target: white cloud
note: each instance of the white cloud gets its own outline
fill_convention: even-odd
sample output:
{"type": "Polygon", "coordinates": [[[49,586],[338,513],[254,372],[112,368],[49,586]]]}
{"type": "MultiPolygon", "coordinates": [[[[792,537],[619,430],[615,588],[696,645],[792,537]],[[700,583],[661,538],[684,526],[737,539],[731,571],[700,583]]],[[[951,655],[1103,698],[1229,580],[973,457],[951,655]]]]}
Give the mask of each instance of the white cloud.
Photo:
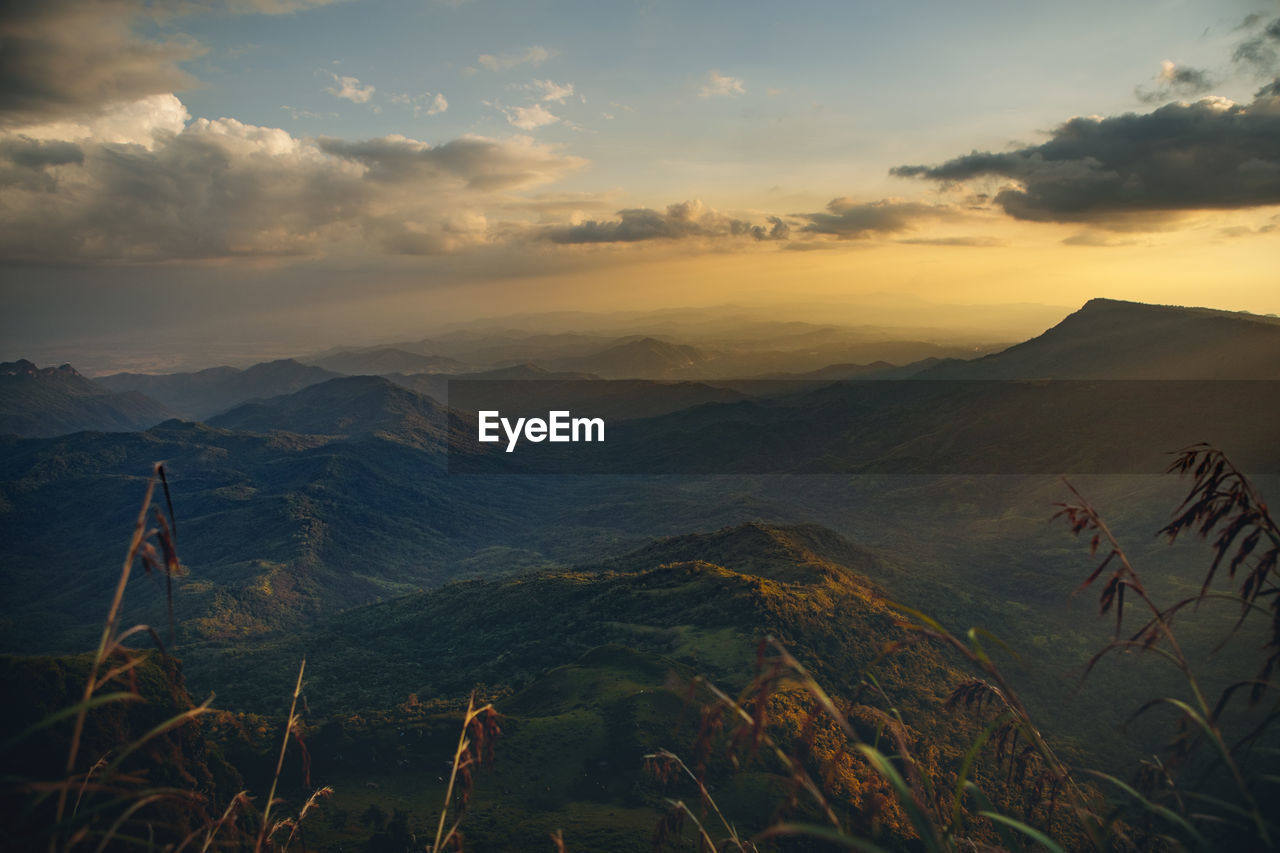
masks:
{"type": "Polygon", "coordinates": [[[709,208],[698,199],[669,205],[664,212],[646,208],[619,209],[616,219],[602,220],[579,217],[568,226],[558,225],[542,230],[543,239],[562,244],[632,243],[666,240],[701,239],[733,239],[747,241],[786,241],[791,234],[790,224],[778,217],[769,217],[765,223],[752,222],[728,215],[709,208]]]}
{"type": "Polygon", "coordinates": [[[536,66],[556,55],[556,52],[540,46],[533,46],[520,53],[500,55],[482,54],[477,57],[477,63],[490,71],[506,70],[524,64],[531,64],[536,66]]]}
{"type": "Polygon", "coordinates": [[[95,116],[77,121],[53,121],[21,128],[21,134],[35,140],[57,140],[71,142],[91,141],[141,145],[149,149],[153,148],[159,136],[181,133],[190,117],[183,103],[173,94],[145,96],[135,101],[113,104],[95,116]]]}
{"type": "Polygon", "coordinates": [[[341,76],[330,72],[337,86],[327,88],[326,91],[335,97],[362,104],[368,102],[377,89],[372,85],[362,85],[358,78],[347,76],[341,76]]]}
{"type": "Polygon", "coordinates": [[[311,119],[328,119],[337,118],[339,114],[332,112],[320,113],[287,105],[281,105],[281,109],[288,111],[294,120],[311,119]]]}
{"type": "Polygon", "coordinates": [[[158,261],[236,257],[319,256],[337,252],[420,254],[455,252],[495,242],[511,229],[491,222],[487,213],[513,201],[513,193],[553,182],[586,162],[524,136],[501,140],[468,135],[436,146],[398,135],[360,141],[298,138],[283,129],[250,125],[229,118],[186,121],[181,101],[144,99],[103,118],[101,124],[65,126],[67,138],[56,139],[58,125],[28,125],[0,134],[0,179],[5,203],[0,208],[0,259],[45,262],[90,261],[158,261]]]}
{"type": "Polygon", "coordinates": [[[707,81],[700,90],[700,97],[733,96],[744,94],[746,90],[744,81],[740,78],[720,74],[717,70],[708,71],[707,81]]]}
{"type": "Polygon", "coordinates": [[[536,79],[522,87],[534,93],[537,100],[545,103],[549,102],[564,103],[566,99],[573,97],[575,93],[573,84],[569,83],[561,85],[549,80],[540,80],[536,79]]]}
{"type": "Polygon", "coordinates": [[[443,93],[425,93],[417,96],[406,94],[394,94],[390,96],[389,100],[394,103],[411,107],[415,115],[435,116],[448,110],[449,104],[443,93]]]}
{"type": "Polygon", "coordinates": [[[531,130],[559,122],[560,118],[549,111],[541,103],[526,107],[516,107],[504,110],[510,123],[523,130],[531,130]]]}

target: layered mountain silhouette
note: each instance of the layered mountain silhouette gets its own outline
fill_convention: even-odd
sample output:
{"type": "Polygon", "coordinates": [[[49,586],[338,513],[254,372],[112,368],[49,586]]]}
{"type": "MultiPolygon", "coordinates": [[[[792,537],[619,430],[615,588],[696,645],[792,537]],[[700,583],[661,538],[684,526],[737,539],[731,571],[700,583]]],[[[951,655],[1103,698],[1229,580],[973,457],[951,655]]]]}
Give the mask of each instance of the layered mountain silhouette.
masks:
{"type": "Polygon", "coordinates": [[[231,367],[216,367],[196,372],[154,375],[148,374],[122,373],[101,377],[96,381],[110,390],[140,392],[159,401],[179,416],[197,420],[204,419],[252,399],[272,397],[297,391],[310,385],[333,378],[340,374],[319,367],[304,365],[291,358],[256,364],[243,370],[231,367]]]}
{"type": "Polygon", "coordinates": [[[26,437],[45,437],[87,430],[96,431],[127,432],[144,429],[173,416],[173,411],[150,397],[136,391],[117,392],[83,376],[67,363],[55,368],[39,368],[29,360],[0,364],[0,434],[8,433],[26,437]]]}

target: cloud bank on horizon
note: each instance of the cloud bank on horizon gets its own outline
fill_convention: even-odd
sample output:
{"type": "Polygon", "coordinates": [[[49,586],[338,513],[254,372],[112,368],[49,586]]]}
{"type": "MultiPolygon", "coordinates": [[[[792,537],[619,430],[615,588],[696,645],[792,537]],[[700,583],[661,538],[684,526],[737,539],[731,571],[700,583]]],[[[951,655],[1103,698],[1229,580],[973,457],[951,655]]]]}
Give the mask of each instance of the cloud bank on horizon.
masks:
{"type": "MultiPolygon", "coordinates": [[[[502,80],[484,105],[507,125],[432,142],[401,132],[351,137],[304,133],[228,117],[193,117],[177,93],[200,90],[195,64],[211,48],[180,29],[187,22],[231,15],[297,20],[328,4],[322,0],[225,0],[214,7],[180,0],[120,0],[91,4],[67,0],[19,0],[0,22],[0,260],[22,264],[152,262],[267,257],[450,255],[494,247],[565,251],[592,246],[683,245],[754,250],[888,240],[926,246],[999,246],[998,237],[932,232],[939,225],[992,229],[1003,219],[1139,232],[1173,228],[1184,215],[1206,211],[1236,211],[1280,205],[1280,17],[1248,15],[1232,35],[1234,49],[1220,70],[1167,61],[1134,95],[1152,110],[1066,119],[1041,143],[958,155],[931,166],[885,162],[883,170],[900,179],[901,196],[883,196],[851,186],[833,188],[822,210],[704,204],[700,186],[667,206],[630,205],[601,216],[601,201],[642,190],[644,173],[665,168],[663,159],[647,165],[638,147],[637,185],[590,184],[596,160],[581,151],[600,130],[583,124],[591,103],[577,85],[549,68],[564,52],[540,45],[473,54],[457,80],[502,80]],[[1208,94],[1232,75],[1260,86],[1248,103],[1208,94]],[[558,185],[566,189],[556,205],[536,205],[528,192],[558,185]]],[[[769,99],[787,91],[753,80],[751,70],[690,56],[684,101],[693,115],[752,117],[747,96],[769,99]]],[[[439,83],[407,94],[340,68],[318,72],[318,88],[350,109],[404,108],[416,121],[439,120],[458,111],[439,83]]],[[[611,122],[626,106],[612,103],[602,118],[611,122]]],[[[1068,245],[1108,245],[1075,235],[1068,245]]]]}

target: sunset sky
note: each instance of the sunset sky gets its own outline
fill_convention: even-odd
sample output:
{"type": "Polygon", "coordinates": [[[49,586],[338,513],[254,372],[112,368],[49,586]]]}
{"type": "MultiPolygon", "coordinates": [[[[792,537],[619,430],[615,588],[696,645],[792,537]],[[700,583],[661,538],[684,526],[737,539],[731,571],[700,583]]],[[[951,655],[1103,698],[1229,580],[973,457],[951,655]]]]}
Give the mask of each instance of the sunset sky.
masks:
{"type": "Polygon", "coordinates": [[[440,321],[540,310],[609,310],[721,304],[979,304],[1034,303],[1073,307],[1093,296],[1280,313],[1280,4],[1273,2],[812,2],[797,6],[748,2],[498,2],[494,0],[224,0],[202,4],[177,0],[17,0],[0,13],[0,274],[7,308],[0,323],[4,359],[140,338],[354,344],[412,334],[440,321]]]}

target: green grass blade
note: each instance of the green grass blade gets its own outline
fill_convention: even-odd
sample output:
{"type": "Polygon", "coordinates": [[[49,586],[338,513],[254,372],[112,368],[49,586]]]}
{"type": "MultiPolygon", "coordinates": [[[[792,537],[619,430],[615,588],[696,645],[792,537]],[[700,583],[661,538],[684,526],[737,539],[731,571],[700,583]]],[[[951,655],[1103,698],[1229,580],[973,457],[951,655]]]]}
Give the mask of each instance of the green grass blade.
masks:
{"type": "Polygon", "coordinates": [[[940,853],[941,847],[934,826],[921,809],[908,785],[889,759],[882,752],[860,743],[857,748],[878,772],[890,783],[900,803],[927,849],[940,853]]]}
{"type": "Polygon", "coordinates": [[[817,839],[833,845],[866,853],[887,853],[884,849],[868,840],[848,835],[838,830],[821,825],[802,823],[782,823],[768,828],[758,835],[755,839],[764,839],[779,836],[800,836],[817,839]]]}
{"type": "Polygon", "coordinates": [[[1067,853],[1064,849],[1042,832],[1024,823],[997,812],[983,810],[979,814],[995,822],[1005,825],[1026,836],[1052,853],[1067,853]]]}

